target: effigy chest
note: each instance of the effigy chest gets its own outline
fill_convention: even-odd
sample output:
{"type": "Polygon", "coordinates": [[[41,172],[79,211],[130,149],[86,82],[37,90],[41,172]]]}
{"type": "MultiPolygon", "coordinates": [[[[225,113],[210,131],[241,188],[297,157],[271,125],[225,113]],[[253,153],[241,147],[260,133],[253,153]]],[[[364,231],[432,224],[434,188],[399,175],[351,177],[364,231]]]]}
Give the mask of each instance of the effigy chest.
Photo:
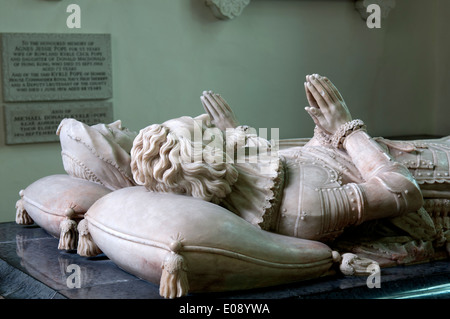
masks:
{"type": "Polygon", "coordinates": [[[301,147],[281,151],[281,155],[285,158],[286,177],[282,201],[276,224],[275,231],[286,235],[308,239],[323,240],[332,239],[341,234],[345,226],[357,221],[362,208],[362,197],[356,185],[363,180],[359,172],[349,159],[344,153],[323,147],[301,147]]]}

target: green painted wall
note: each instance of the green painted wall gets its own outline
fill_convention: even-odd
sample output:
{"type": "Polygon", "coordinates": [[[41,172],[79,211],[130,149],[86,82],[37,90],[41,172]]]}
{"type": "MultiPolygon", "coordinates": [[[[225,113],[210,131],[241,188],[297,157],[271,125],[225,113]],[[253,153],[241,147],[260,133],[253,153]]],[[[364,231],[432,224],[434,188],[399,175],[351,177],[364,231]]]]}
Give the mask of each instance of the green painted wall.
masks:
{"type": "MultiPolygon", "coordinates": [[[[240,17],[231,21],[218,21],[201,0],[75,0],[71,1],[17,0],[0,0],[0,32],[95,33],[108,33],[112,35],[114,110],[115,119],[121,119],[124,125],[136,131],[148,125],[183,115],[197,115],[203,112],[199,98],[202,91],[208,89],[221,93],[234,109],[241,122],[259,128],[279,128],[281,138],[312,136],[313,124],[303,108],[307,104],[303,88],[304,76],[313,72],[329,76],[342,92],[355,118],[364,118],[372,135],[425,134],[450,134],[436,109],[448,114],[448,107],[442,107],[448,81],[448,71],[440,69],[440,62],[447,64],[449,45],[437,40],[448,37],[448,24],[445,13],[450,7],[444,0],[397,0],[397,5],[380,29],[368,29],[351,0],[329,1],[307,0],[290,1],[270,0],[253,0],[240,17]],[[66,8],[71,2],[81,6],[81,29],[68,29],[66,25],[66,8]]],[[[15,212],[14,206],[20,190],[39,178],[52,174],[63,173],[59,143],[5,146],[4,141],[3,105],[0,114],[0,222],[14,220],[15,212]]]]}

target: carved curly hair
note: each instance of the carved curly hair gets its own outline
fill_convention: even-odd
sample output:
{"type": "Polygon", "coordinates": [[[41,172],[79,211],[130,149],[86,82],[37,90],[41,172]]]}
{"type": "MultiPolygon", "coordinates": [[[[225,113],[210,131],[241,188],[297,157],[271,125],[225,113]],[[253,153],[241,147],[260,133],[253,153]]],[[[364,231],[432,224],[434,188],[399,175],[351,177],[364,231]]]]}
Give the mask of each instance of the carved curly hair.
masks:
{"type": "Polygon", "coordinates": [[[203,153],[203,157],[211,156],[212,153],[222,152],[225,159],[226,154],[216,148],[207,147],[202,142],[195,142],[184,136],[176,134],[164,125],[155,124],[142,129],[135,139],[131,151],[131,168],[134,180],[139,185],[145,186],[149,191],[164,192],[169,192],[188,195],[218,204],[225,197],[232,191],[231,186],[238,180],[238,172],[232,163],[225,160],[211,163],[203,161],[194,161],[192,156],[199,145],[203,153]],[[201,143],[201,146],[196,143],[201,143]]]}

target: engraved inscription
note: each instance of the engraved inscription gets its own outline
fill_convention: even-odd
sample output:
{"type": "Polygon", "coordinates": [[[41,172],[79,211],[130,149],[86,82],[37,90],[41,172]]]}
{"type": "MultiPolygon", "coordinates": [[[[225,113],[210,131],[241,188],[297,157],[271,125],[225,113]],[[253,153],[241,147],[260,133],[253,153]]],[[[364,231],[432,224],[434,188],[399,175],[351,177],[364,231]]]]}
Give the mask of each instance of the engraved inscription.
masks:
{"type": "Polygon", "coordinates": [[[4,101],[8,102],[15,101],[39,101],[62,100],[98,99],[107,99],[112,97],[111,55],[110,36],[106,34],[39,34],[17,33],[3,33],[2,40],[3,96],[4,101]]]}
{"type": "Polygon", "coordinates": [[[88,125],[94,125],[100,123],[109,123],[113,122],[112,102],[74,102],[72,103],[66,102],[56,104],[52,103],[14,104],[5,104],[5,110],[6,132],[6,144],[13,144],[42,142],[52,142],[59,141],[59,137],[56,135],[56,131],[62,119],[67,118],[74,118],[88,125]]]}

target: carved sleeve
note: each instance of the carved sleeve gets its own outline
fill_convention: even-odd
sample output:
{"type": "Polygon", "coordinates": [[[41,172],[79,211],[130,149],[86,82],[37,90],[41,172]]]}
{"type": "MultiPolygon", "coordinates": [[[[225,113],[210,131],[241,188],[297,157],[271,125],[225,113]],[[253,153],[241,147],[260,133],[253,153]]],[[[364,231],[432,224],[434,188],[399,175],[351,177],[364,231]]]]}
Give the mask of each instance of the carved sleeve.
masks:
{"type": "Polygon", "coordinates": [[[361,222],[367,220],[397,216],[409,212],[418,210],[423,204],[423,198],[419,187],[407,168],[403,165],[393,160],[376,141],[371,138],[365,131],[359,130],[346,137],[344,142],[343,147],[351,158],[354,164],[360,172],[365,182],[357,185],[361,191],[364,202],[363,212],[361,222]]]}
{"type": "Polygon", "coordinates": [[[358,129],[345,136],[342,142],[343,151],[331,146],[311,146],[290,151],[283,151],[283,156],[287,157],[287,169],[282,202],[274,230],[280,234],[313,240],[328,241],[335,240],[348,226],[357,225],[368,220],[398,216],[405,213],[419,210],[423,203],[423,197],[417,183],[405,166],[393,160],[376,141],[371,138],[365,131],[358,129]]]}

